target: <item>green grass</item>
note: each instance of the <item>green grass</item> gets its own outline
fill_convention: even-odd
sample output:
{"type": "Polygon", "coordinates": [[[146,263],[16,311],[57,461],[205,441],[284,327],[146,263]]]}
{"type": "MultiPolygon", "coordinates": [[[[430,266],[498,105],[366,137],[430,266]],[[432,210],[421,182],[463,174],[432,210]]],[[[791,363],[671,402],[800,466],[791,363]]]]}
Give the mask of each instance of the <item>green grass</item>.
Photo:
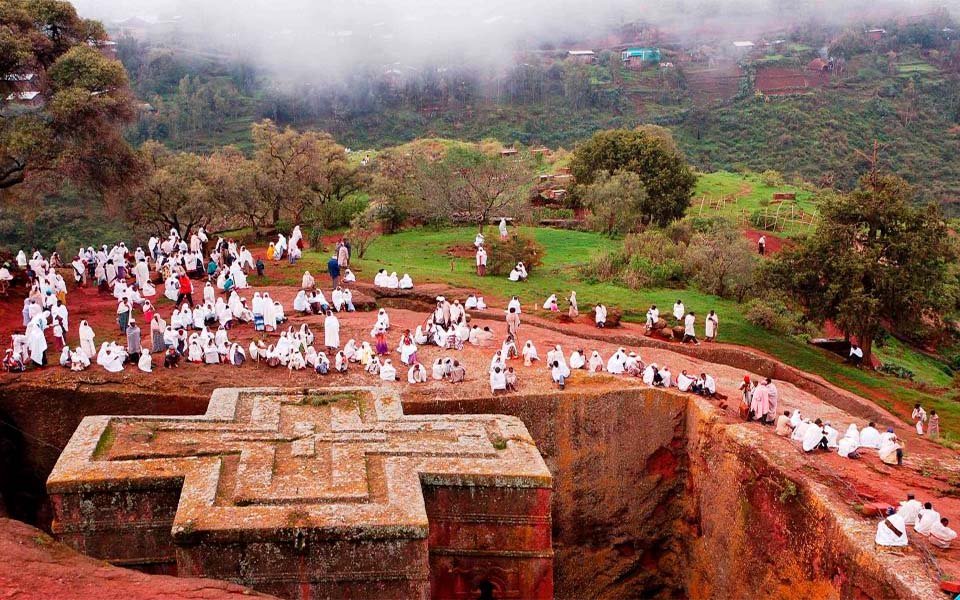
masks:
{"type": "MultiPolygon", "coordinates": [[[[775,215],[787,216],[792,208],[797,214],[799,220],[801,212],[814,217],[818,213],[813,193],[793,185],[770,186],[763,182],[760,176],[755,174],[744,175],[723,171],[718,171],[713,173],[702,174],[698,179],[693,200],[687,214],[696,217],[723,216],[738,223],[757,211],[767,210],[772,224],[775,215]],[[796,194],[797,202],[772,204],[773,194],[777,192],[792,192],[796,194]],[[715,203],[725,198],[733,200],[719,206],[715,203]]],[[[777,233],[785,237],[793,237],[810,231],[810,226],[798,223],[786,223],[777,233]]]]}
{"type": "MultiPolygon", "coordinates": [[[[515,294],[530,308],[538,307],[551,292],[565,299],[571,290],[576,290],[582,311],[598,301],[623,310],[627,320],[639,321],[651,303],[666,309],[679,297],[691,309],[703,314],[712,309],[720,316],[720,341],[753,347],[797,368],[819,375],[842,388],[855,392],[906,418],[913,403],[920,402],[929,408],[935,408],[941,416],[945,438],[950,441],[960,441],[960,403],[954,402],[954,395],[942,387],[934,391],[888,376],[847,366],[836,356],[811,346],[800,339],[769,332],[750,323],[744,318],[744,308],[736,303],[690,289],[654,289],[632,290],[614,283],[583,282],[578,276],[577,266],[586,263],[593,254],[616,248],[620,243],[592,233],[536,228],[521,228],[546,246],[544,265],[533,272],[526,283],[509,282],[506,277],[475,277],[472,258],[456,258],[450,271],[451,256],[446,253],[453,246],[471,246],[475,233],[473,228],[417,229],[382,237],[374,242],[363,260],[354,260],[363,279],[370,280],[378,268],[410,274],[416,283],[437,282],[478,289],[486,295],[506,298],[515,294]]],[[[892,343],[883,351],[886,358],[898,351],[901,360],[929,385],[944,386],[947,382],[936,370],[935,361],[906,348],[896,350],[892,343]]],[[[325,255],[307,252],[302,267],[322,271],[325,255]]]]}
{"type": "Polygon", "coordinates": [[[883,346],[874,346],[874,354],[884,363],[899,366],[907,369],[914,373],[915,380],[938,387],[949,387],[952,382],[952,375],[946,363],[931,356],[914,350],[893,337],[889,337],[884,340],[883,346]]]}

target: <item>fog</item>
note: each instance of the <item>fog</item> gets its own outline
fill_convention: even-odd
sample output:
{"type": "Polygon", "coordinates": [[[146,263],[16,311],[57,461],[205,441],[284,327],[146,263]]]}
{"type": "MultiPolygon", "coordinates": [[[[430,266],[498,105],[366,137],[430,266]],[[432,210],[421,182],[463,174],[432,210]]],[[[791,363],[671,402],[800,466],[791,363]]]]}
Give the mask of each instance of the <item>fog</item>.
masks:
{"type": "Polygon", "coordinates": [[[944,6],[956,15],[960,0],[935,3],[910,0],[684,0],[657,2],[638,0],[74,0],[81,15],[103,20],[109,27],[135,17],[182,39],[190,47],[220,50],[282,73],[340,74],[362,66],[404,69],[430,64],[469,64],[487,68],[506,64],[517,50],[535,48],[595,48],[623,41],[612,36],[623,24],[640,21],[662,29],[670,38],[698,40],[750,39],[766,31],[784,29],[808,19],[839,23],[882,19],[891,15],[920,15],[944,6]]]}

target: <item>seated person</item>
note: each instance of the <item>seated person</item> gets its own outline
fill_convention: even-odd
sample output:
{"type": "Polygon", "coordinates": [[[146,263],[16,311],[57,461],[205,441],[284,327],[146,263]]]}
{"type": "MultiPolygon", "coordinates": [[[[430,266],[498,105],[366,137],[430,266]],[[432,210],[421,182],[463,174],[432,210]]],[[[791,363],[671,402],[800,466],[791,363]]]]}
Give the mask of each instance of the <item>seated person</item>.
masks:
{"type": "Polygon", "coordinates": [[[908,545],[908,540],[906,530],[906,525],[901,517],[891,508],[888,508],[886,517],[878,524],[875,542],[878,546],[887,547],[904,547],[908,545]]]}
{"type": "Polygon", "coordinates": [[[951,542],[957,537],[957,533],[949,527],[949,520],[946,518],[941,518],[939,522],[934,523],[931,527],[929,534],[930,542],[934,545],[941,548],[948,549],[951,547],[951,542]]]}

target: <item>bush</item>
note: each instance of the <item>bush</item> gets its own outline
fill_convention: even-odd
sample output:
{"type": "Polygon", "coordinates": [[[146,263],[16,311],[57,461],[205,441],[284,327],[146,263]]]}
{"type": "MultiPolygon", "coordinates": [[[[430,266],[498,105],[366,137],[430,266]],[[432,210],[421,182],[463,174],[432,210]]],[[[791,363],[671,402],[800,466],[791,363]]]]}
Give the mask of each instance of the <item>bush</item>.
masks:
{"type": "Polygon", "coordinates": [[[790,310],[782,301],[754,299],[747,304],[747,310],[745,316],[746,320],[752,324],[772,332],[788,335],[793,335],[809,333],[810,326],[804,320],[802,315],[790,310]]]}
{"type": "Polygon", "coordinates": [[[495,239],[489,243],[488,252],[488,269],[492,275],[508,275],[518,262],[523,262],[528,272],[532,273],[535,268],[541,266],[544,253],[544,247],[531,237],[514,232],[507,240],[495,239]]]}
{"type": "Polygon", "coordinates": [[[782,187],[785,182],[782,174],[775,170],[766,170],[759,175],[761,182],[768,187],[782,187]]]}

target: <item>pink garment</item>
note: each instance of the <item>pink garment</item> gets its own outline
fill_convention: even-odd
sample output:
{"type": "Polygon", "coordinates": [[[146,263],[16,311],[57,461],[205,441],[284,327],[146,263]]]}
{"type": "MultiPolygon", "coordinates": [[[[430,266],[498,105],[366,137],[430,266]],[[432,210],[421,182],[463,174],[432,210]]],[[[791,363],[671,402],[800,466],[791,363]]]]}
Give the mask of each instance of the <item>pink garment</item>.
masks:
{"type": "Polygon", "coordinates": [[[770,402],[768,389],[766,385],[761,384],[754,389],[751,401],[751,411],[755,418],[763,418],[770,410],[770,402]]]}

